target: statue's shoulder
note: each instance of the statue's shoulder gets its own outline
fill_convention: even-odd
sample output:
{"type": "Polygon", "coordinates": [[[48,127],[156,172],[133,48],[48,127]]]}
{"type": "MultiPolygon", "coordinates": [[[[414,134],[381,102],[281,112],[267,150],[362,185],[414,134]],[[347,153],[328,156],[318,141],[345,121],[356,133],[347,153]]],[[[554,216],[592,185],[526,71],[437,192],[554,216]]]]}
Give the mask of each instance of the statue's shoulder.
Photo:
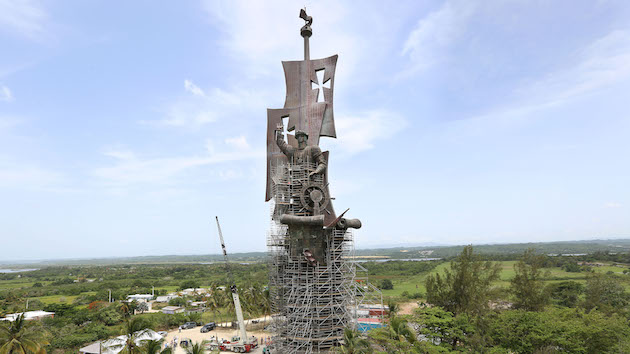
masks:
{"type": "Polygon", "coordinates": [[[314,145],[312,146],[308,146],[305,148],[309,154],[313,156],[317,156],[321,154],[322,152],[319,146],[314,145]]]}

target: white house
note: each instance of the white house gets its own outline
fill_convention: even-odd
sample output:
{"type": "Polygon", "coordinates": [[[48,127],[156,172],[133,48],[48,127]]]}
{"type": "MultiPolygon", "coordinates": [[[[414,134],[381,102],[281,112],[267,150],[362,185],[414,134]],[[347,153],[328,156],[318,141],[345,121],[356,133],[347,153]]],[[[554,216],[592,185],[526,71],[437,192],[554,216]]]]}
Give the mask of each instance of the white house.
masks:
{"type": "MultiPolygon", "coordinates": [[[[89,345],[80,349],[78,353],[85,354],[114,354],[118,353],[124,349],[124,345],[127,339],[127,336],[123,335],[112,339],[96,342],[89,345]]],[[[152,330],[143,330],[142,333],[135,332],[138,334],[138,338],[135,341],[136,345],[141,345],[143,341],[152,340],[159,340],[163,337],[152,330]]]]}
{"type": "Polygon", "coordinates": [[[154,296],[150,294],[136,294],[132,295],[128,295],[127,298],[128,301],[143,301],[147,302],[151,300],[153,300],[154,296]]]}
{"type": "Polygon", "coordinates": [[[185,309],[183,307],[173,306],[167,306],[163,308],[162,311],[165,314],[170,314],[183,313],[185,309]]]}
{"type": "Polygon", "coordinates": [[[37,320],[48,317],[54,317],[55,312],[48,312],[39,310],[37,311],[30,311],[22,313],[7,314],[5,318],[0,318],[0,321],[15,321],[20,315],[24,314],[24,319],[27,320],[37,320]]]}
{"type": "Polygon", "coordinates": [[[171,294],[163,296],[159,296],[156,298],[156,302],[168,302],[172,299],[180,297],[179,295],[174,294],[171,294]]]}

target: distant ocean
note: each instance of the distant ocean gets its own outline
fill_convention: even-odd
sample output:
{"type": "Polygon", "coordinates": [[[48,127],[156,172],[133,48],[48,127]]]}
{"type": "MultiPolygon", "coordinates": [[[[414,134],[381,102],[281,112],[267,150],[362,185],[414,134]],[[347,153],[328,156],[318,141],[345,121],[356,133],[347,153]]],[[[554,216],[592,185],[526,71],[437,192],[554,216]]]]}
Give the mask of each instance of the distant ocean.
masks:
{"type": "Polygon", "coordinates": [[[40,269],[0,269],[0,273],[12,273],[23,272],[39,270],[40,269]]]}

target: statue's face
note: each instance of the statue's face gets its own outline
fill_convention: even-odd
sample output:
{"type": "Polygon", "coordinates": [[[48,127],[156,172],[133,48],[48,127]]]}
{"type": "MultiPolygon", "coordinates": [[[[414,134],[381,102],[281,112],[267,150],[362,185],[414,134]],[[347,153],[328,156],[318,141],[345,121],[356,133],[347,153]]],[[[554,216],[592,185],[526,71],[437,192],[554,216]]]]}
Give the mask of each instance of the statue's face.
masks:
{"type": "Polygon", "coordinates": [[[307,142],[307,136],[301,134],[297,136],[298,144],[300,148],[302,148],[306,146],[307,142]]]}

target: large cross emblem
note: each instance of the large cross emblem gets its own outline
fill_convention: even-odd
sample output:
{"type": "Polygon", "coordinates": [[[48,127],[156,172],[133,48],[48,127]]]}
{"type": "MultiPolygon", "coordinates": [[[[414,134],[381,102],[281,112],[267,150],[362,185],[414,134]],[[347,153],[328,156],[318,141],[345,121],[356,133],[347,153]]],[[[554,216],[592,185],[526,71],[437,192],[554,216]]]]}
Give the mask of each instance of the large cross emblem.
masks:
{"type": "Polygon", "coordinates": [[[325,69],[321,69],[316,71],[316,74],[318,82],[317,83],[312,81],[311,80],[312,90],[319,89],[317,95],[316,102],[325,102],[324,95],[324,90],[322,89],[326,88],[330,89],[330,79],[329,79],[325,82],[323,82],[324,78],[325,69]]]}
{"type": "Polygon", "coordinates": [[[288,126],[289,116],[287,116],[281,118],[281,122],[277,124],[277,130],[282,132],[284,137],[284,141],[289,144],[288,135],[295,135],[295,131],[288,132],[287,128],[288,126]]]}

